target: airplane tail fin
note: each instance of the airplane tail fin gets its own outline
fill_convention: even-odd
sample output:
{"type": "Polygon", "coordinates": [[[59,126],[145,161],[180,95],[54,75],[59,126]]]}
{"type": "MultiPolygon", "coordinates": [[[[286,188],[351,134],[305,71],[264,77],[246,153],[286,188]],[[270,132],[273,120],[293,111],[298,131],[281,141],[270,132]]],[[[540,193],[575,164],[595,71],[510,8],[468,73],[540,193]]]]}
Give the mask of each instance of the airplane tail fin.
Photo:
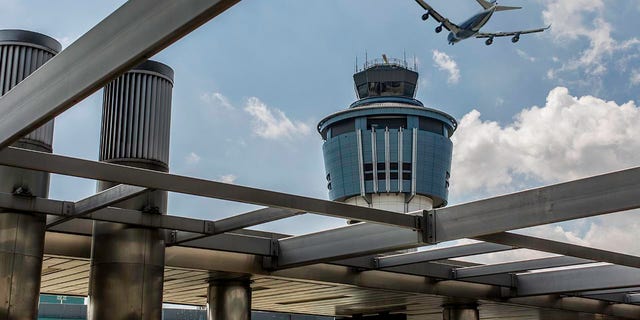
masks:
{"type": "MultiPolygon", "coordinates": [[[[494,0],[490,1],[484,0],[476,0],[485,10],[491,8],[495,5],[496,5],[496,1],[494,0]]],[[[497,6],[495,11],[503,11],[521,9],[522,7],[502,6],[497,6]]]]}

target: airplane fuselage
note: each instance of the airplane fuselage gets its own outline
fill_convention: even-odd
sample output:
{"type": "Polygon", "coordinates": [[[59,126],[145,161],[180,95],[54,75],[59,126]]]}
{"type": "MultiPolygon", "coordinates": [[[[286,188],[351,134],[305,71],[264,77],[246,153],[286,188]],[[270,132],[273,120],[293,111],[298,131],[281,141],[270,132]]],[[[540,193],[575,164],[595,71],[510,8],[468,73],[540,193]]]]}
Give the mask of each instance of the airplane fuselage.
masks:
{"type": "Polygon", "coordinates": [[[460,25],[460,29],[457,33],[451,32],[449,33],[448,38],[449,43],[452,44],[459,42],[462,40],[472,37],[477,34],[482,27],[488,22],[496,10],[496,6],[491,7],[479,13],[468,19],[460,25]]]}

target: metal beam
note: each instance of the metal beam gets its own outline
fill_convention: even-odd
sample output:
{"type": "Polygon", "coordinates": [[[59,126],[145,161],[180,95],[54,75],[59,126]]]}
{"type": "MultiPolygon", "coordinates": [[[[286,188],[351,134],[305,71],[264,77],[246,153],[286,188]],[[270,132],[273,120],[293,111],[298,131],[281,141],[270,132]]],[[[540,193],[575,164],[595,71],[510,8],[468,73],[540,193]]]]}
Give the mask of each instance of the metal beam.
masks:
{"type": "Polygon", "coordinates": [[[10,91],[0,99],[0,149],[6,147],[99,89],[115,77],[145,60],[235,4],[240,0],[196,0],[184,1],[162,0],[138,0],[127,2],[10,91]]]}
{"type": "Polygon", "coordinates": [[[416,247],[423,244],[422,232],[375,224],[361,223],[353,225],[321,232],[279,240],[279,249],[276,268],[285,268],[366,255],[416,247]]]}
{"type": "Polygon", "coordinates": [[[47,229],[70,220],[109,206],[136,196],[142,193],[147,189],[143,187],[124,185],[118,185],[81,200],[74,203],[74,214],[66,217],[55,217],[52,219],[48,219],[46,227],[47,229]]]}
{"type": "Polygon", "coordinates": [[[216,234],[219,234],[240,229],[265,223],[282,219],[305,213],[305,212],[296,210],[275,208],[265,208],[257,210],[215,221],[212,226],[211,234],[197,234],[197,235],[181,233],[177,233],[174,240],[166,245],[178,245],[182,243],[200,239],[216,234]]]}
{"type": "Polygon", "coordinates": [[[562,256],[558,257],[554,257],[514,262],[462,268],[454,269],[454,278],[458,279],[492,275],[506,273],[511,273],[532,270],[567,266],[581,264],[593,263],[593,261],[579,258],[562,256]]]}
{"type": "Polygon", "coordinates": [[[602,290],[586,291],[575,294],[577,296],[584,297],[602,295],[610,294],[625,293],[631,293],[640,292],[640,287],[629,287],[625,288],[621,288],[613,289],[602,290]]]}
{"type": "Polygon", "coordinates": [[[430,213],[434,215],[434,236],[434,243],[465,238],[473,238],[484,235],[534,226],[610,213],[632,209],[640,207],[640,182],[640,168],[634,168],[559,184],[469,203],[435,210],[430,213]]]}
{"type": "Polygon", "coordinates": [[[636,304],[640,304],[640,294],[628,294],[625,299],[625,303],[636,304]]]}
{"type": "Polygon", "coordinates": [[[640,268],[640,257],[631,255],[624,254],[598,249],[539,238],[513,233],[504,232],[501,233],[477,237],[474,239],[507,245],[509,245],[552,253],[586,259],[600,262],[604,262],[631,267],[640,268]]]}
{"type": "Polygon", "coordinates": [[[152,189],[163,190],[206,197],[302,211],[337,217],[396,226],[408,229],[417,229],[421,224],[421,217],[324,200],[218,182],[154,171],[102,162],[87,160],[9,147],[0,151],[0,164],[66,175],[146,187],[152,189]]]}
{"type": "Polygon", "coordinates": [[[640,286],[640,269],[623,266],[607,265],[545,272],[522,274],[516,276],[517,280],[517,296],[523,296],[542,295],[546,294],[561,293],[617,288],[632,287],[640,286]]]}
{"type": "Polygon", "coordinates": [[[489,253],[516,249],[516,247],[505,245],[482,242],[480,243],[476,243],[437,249],[380,257],[375,258],[378,268],[385,268],[410,264],[448,259],[458,257],[489,253]]]}

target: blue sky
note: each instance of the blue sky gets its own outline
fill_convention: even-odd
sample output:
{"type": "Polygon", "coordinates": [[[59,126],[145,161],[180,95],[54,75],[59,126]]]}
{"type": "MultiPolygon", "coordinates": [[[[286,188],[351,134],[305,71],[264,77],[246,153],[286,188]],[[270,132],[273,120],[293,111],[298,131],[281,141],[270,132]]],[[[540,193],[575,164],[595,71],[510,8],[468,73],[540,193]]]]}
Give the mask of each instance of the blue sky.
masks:
{"type": "MultiPolygon", "coordinates": [[[[497,39],[489,48],[480,40],[467,40],[450,47],[446,42],[446,33],[436,34],[434,21],[421,21],[422,10],[413,0],[347,0],[299,1],[287,0],[245,0],[154,57],[175,69],[170,168],[175,173],[327,199],[320,139],[314,126],[326,115],[345,108],[355,100],[352,79],[356,57],[361,64],[367,51],[369,59],[386,55],[416,61],[421,78],[417,96],[426,105],[450,113],[462,124],[454,137],[451,204],[640,165],[638,134],[640,73],[638,31],[640,4],[634,0],[567,0],[501,1],[505,5],[524,5],[523,10],[496,13],[484,31],[507,31],[553,25],[547,33],[522,37],[520,43],[512,44],[509,38],[497,39]]],[[[49,34],[67,46],[120,5],[123,1],[34,1],[0,0],[0,28],[21,28],[49,34]]],[[[544,237],[607,248],[616,240],[637,243],[618,250],[640,254],[637,213],[632,212],[538,228],[526,231],[544,237]]],[[[54,152],[97,160],[101,95],[100,91],[56,118],[54,152]]],[[[169,202],[170,214],[215,219],[250,210],[253,206],[172,194],[169,202]]],[[[265,225],[263,229],[296,234],[342,225],[344,221],[307,215],[265,225]]],[[[55,176],[52,183],[51,198],[68,200],[80,199],[96,191],[93,181],[55,176]]],[[[460,22],[481,9],[475,1],[431,0],[431,5],[454,22],[460,22]]]]}

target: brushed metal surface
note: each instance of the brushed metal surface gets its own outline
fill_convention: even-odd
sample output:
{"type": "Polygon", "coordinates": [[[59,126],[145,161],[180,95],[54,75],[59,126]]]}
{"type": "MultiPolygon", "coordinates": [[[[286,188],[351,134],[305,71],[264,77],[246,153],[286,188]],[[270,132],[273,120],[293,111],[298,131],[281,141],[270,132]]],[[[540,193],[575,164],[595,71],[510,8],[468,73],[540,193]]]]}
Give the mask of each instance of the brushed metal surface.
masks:
{"type": "MultiPolygon", "coordinates": [[[[162,313],[165,249],[165,234],[161,229],[135,227],[124,224],[94,221],[93,229],[91,271],[89,283],[89,296],[88,319],[146,319],[161,320],[162,313]]],[[[171,96],[173,72],[168,66],[154,61],[147,61],[109,83],[104,89],[103,112],[100,145],[100,160],[108,162],[164,172],[168,171],[171,96]]],[[[131,209],[158,214],[166,214],[168,192],[150,190],[112,206],[120,208],[131,209]]],[[[114,187],[117,183],[100,181],[97,186],[98,192],[114,187]]]]}
{"type": "Polygon", "coordinates": [[[207,315],[207,320],[247,320],[251,319],[251,292],[250,281],[247,279],[236,279],[228,280],[216,280],[211,282],[208,288],[207,315]]]}
{"type": "MultiPolygon", "coordinates": [[[[2,210],[0,214],[0,319],[36,319],[41,276],[45,233],[45,215],[33,213],[18,213],[2,210]]],[[[0,30],[0,97],[5,94],[56,54],[60,49],[60,45],[56,40],[38,33],[21,30],[0,30]]],[[[0,192],[12,193],[18,191],[25,196],[48,197],[49,181],[49,173],[4,166],[0,166],[0,192]]],[[[52,119],[44,125],[12,144],[17,147],[51,153],[54,123],[52,119]]]]}

